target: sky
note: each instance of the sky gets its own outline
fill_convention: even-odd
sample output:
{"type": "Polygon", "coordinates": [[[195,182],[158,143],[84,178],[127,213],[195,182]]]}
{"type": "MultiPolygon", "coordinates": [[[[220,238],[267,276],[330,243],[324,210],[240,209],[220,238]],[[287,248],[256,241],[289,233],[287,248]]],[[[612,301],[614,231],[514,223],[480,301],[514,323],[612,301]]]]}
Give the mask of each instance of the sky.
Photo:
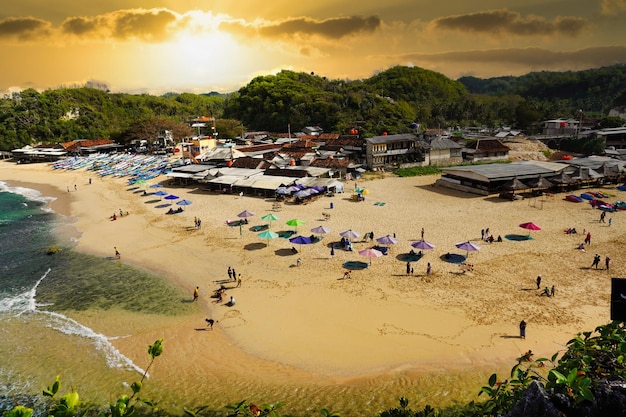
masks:
{"type": "Polygon", "coordinates": [[[227,93],[238,90],[257,76],[275,74],[282,70],[312,73],[332,79],[361,80],[394,66],[415,66],[439,72],[453,79],[463,76],[489,77],[524,74],[534,71],[580,70],[626,62],[626,0],[263,0],[12,0],[3,2],[0,12],[0,93],[4,94],[29,88],[41,90],[84,85],[106,86],[113,92],[161,94],[166,92],[227,93]]]}

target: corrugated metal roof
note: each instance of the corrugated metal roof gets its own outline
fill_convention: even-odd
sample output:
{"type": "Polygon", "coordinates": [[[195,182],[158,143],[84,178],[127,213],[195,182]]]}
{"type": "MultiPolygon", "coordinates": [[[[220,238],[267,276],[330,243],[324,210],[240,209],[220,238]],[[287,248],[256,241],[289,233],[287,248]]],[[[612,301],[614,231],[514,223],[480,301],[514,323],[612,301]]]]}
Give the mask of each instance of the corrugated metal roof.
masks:
{"type": "Polygon", "coordinates": [[[398,134],[394,135],[388,135],[376,136],[366,139],[366,141],[374,144],[394,142],[401,141],[414,141],[418,139],[415,135],[411,134],[398,134]]]}
{"type": "Polygon", "coordinates": [[[547,176],[554,175],[565,168],[562,164],[549,163],[533,161],[523,161],[504,164],[495,164],[442,168],[442,172],[457,175],[466,175],[474,177],[482,177],[484,181],[505,180],[509,180],[515,177],[521,180],[541,176],[547,176]]]}

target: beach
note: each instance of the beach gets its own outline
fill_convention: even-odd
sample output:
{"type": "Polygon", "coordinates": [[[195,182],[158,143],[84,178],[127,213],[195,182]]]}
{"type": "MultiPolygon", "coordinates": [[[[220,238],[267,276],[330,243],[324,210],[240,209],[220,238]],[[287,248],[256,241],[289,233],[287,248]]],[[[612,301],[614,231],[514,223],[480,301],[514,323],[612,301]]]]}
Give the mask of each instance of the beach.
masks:
{"type": "MultiPolygon", "coordinates": [[[[48,165],[1,162],[0,181],[37,190],[56,199],[49,206],[58,213],[73,220],[78,251],[156,272],[184,291],[190,303],[196,285],[200,295],[190,314],[156,320],[141,314],[84,311],[64,313],[104,334],[129,334],[112,342],[118,350],[138,364],[146,362],[146,346],[159,338],[164,338],[165,353],[152,368],[150,385],[186,390],[191,403],[201,404],[208,392],[212,403],[250,399],[250,392],[267,397],[254,399],[259,402],[310,401],[329,390],[337,393],[337,404],[322,404],[330,408],[349,409],[360,400],[367,409],[396,405],[391,399],[406,396],[419,384],[426,403],[448,404],[456,400],[473,399],[490,372],[507,373],[520,355],[531,348],[537,358],[559,352],[577,332],[590,330],[609,321],[611,277],[625,276],[626,230],[623,213],[607,213],[613,223],[599,223],[600,211],[585,203],[565,202],[564,194],[513,201],[456,192],[433,186],[437,176],[405,178],[390,177],[346,183],[346,193],[317,199],[305,205],[282,204],[279,210],[270,198],[209,193],[198,185],[174,186],[163,175],[148,182],[163,185],[163,190],[192,202],[183,213],[168,215],[162,197],[142,194],[155,192],[148,184],[128,185],[128,178],[100,177],[89,171],[54,170],[48,165]],[[272,232],[295,230],[285,222],[298,218],[306,223],[297,227],[297,234],[310,236],[312,228],[322,225],[332,230],[318,243],[298,246],[285,239],[261,239],[249,228],[269,222],[260,219],[270,212],[280,218],[269,225],[272,232]],[[328,246],[349,229],[378,236],[395,235],[399,243],[390,246],[388,255],[370,260],[357,254],[374,243],[354,239],[354,252],[328,246]],[[415,273],[407,275],[403,255],[412,250],[411,243],[420,239],[423,227],[425,240],[436,246],[411,265],[415,273]],[[236,305],[215,304],[211,294],[222,283],[227,287],[224,302],[235,296],[236,305]],[[345,261],[372,262],[367,269],[353,270],[350,279],[343,279],[345,261]],[[466,271],[445,259],[447,253],[466,257],[474,269],[466,271]],[[242,228],[227,225],[246,209],[254,214],[242,228]],[[365,201],[351,201],[353,186],[367,188],[365,201]],[[470,253],[455,247],[456,243],[469,241],[481,247],[470,253]],[[241,288],[227,278],[228,266],[242,276],[241,288]],[[503,242],[482,242],[481,231],[486,228],[503,242]],[[584,252],[575,248],[584,240],[583,229],[593,234],[584,252]],[[518,325],[522,319],[528,323],[526,339],[520,339],[518,325]],[[518,227],[523,222],[534,222],[542,230],[530,231],[518,227]],[[590,269],[595,254],[602,256],[601,269],[590,269]],[[539,295],[545,286],[555,288],[554,298],[539,295]],[[212,331],[206,330],[205,317],[216,321],[212,331]],[[605,256],[611,257],[611,271],[604,270],[605,256]],[[573,226],[580,232],[574,236],[563,231],[573,226]],[[536,289],[536,276],[542,275],[541,290],[536,289]],[[194,216],[202,220],[200,229],[194,227],[194,216]],[[120,260],[114,259],[114,246],[120,250],[120,260]]],[[[608,201],[623,200],[625,194],[608,185],[602,190],[615,196],[608,201]]],[[[180,397],[165,398],[174,407],[180,397]]],[[[158,395],[167,396],[166,390],[157,390],[158,395]]]]}

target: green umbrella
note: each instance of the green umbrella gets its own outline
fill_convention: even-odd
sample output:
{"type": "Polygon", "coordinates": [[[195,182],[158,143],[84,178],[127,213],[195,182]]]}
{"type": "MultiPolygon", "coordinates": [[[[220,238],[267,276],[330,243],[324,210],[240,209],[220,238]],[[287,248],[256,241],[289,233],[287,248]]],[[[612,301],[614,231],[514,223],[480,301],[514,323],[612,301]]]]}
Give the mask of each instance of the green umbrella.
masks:
{"type": "Polygon", "coordinates": [[[305,224],[305,221],[295,218],[286,222],[287,225],[295,227],[297,231],[297,227],[305,224]]]}
{"type": "Polygon", "coordinates": [[[279,217],[271,213],[261,217],[262,220],[270,222],[270,228],[271,226],[271,222],[273,221],[279,220],[279,217]]]}
{"type": "Polygon", "coordinates": [[[258,234],[258,237],[265,239],[268,239],[268,244],[267,244],[269,247],[269,239],[279,238],[277,237],[279,237],[278,233],[277,233],[267,230],[268,231],[264,231],[258,234]]]}

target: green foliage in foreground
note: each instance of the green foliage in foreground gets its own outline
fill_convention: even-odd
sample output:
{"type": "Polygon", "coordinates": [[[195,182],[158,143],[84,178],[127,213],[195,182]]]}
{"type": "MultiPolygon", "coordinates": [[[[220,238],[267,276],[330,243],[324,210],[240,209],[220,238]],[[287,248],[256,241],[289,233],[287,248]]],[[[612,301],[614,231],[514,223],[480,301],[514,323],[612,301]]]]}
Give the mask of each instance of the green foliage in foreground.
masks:
{"type": "MultiPolygon", "coordinates": [[[[550,358],[534,358],[530,350],[520,357],[507,378],[502,380],[495,374],[491,375],[486,386],[481,388],[478,394],[487,398],[481,402],[473,401],[468,404],[439,410],[427,405],[417,412],[409,408],[409,401],[402,396],[399,400],[399,407],[378,413],[378,417],[450,417],[454,416],[477,417],[504,415],[520,401],[531,382],[536,381],[548,392],[551,398],[559,396],[570,405],[564,405],[562,400],[560,407],[567,407],[563,414],[573,413],[579,416],[578,409],[595,405],[594,388],[601,380],[617,380],[623,383],[626,377],[626,326],[620,321],[597,327],[593,332],[580,333],[567,343],[567,349],[558,361],[558,351],[550,358]]],[[[146,405],[156,412],[156,406],[152,401],[138,397],[144,379],[155,358],[162,354],[162,338],[148,348],[151,361],[140,381],[132,384],[132,396],[122,395],[104,411],[103,415],[113,417],[130,417],[134,415],[137,405],[146,405]]],[[[78,393],[73,391],[56,400],[60,385],[58,376],[55,383],[43,391],[43,395],[51,399],[47,415],[57,417],[71,417],[82,416],[88,412],[79,401],[78,393]]],[[[284,404],[265,404],[258,406],[245,400],[236,404],[226,405],[227,417],[282,417],[278,411],[284,404]]],[[[31,417],[33,409],[18,405],[10,411],[4,417],[31,417]]],[[[183,409],[188,417],[201,417],[208,407],[204,406],[195,410],[183,409]]],[[[341,417],[338,413],[323,409],[319,413],[325,417],[341,417]]]]}
{"type": "Polygon", "coordinates": [[[407,177],[420,176],[440,174],[442,170],[438,167],[432,166],[419,166],[421,167],[401,168],[393,172],[394,174],[400,177],[407,177]]]}

